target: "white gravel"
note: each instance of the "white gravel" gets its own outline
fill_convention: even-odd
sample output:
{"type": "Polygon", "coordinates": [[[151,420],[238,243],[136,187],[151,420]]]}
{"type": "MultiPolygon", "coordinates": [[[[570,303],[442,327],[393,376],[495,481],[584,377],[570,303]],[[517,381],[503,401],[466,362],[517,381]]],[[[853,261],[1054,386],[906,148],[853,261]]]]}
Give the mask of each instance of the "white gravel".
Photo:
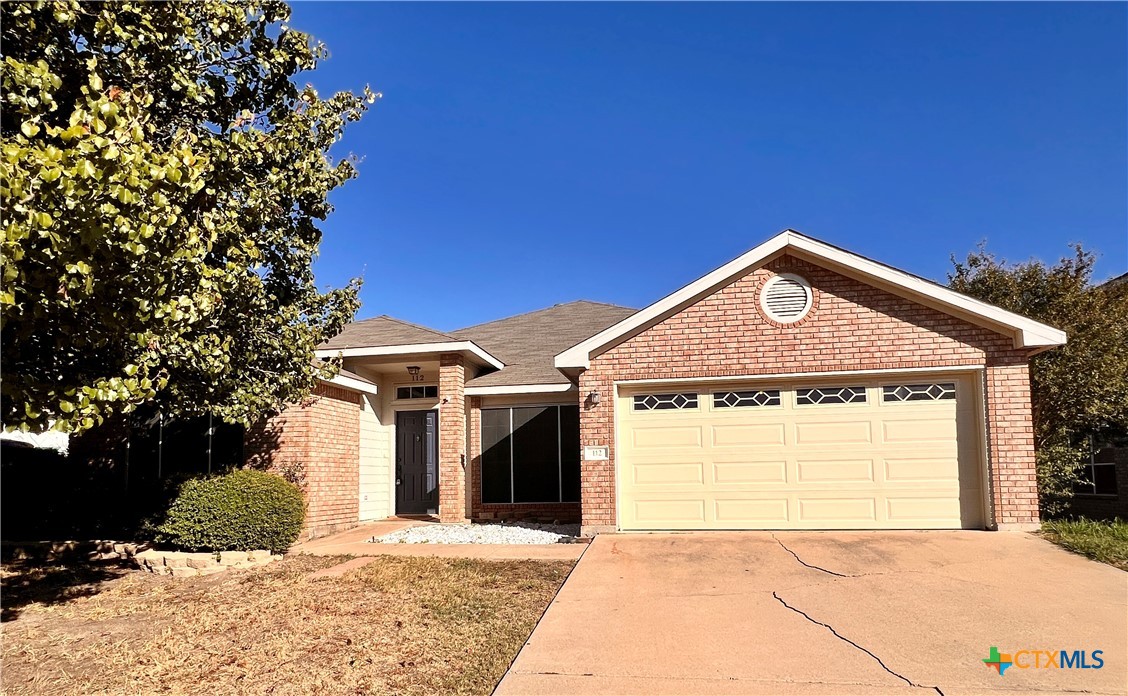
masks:
{"type": "Polygon", "coordinates": [[[526,523],[508,524],[472,524],[468,525],[446,524],[429,524],[404,529],[371,539],[372,543],[397,544],[543,544],[566,543],[579,535],[579,525],[561,525],[526,523]]]}

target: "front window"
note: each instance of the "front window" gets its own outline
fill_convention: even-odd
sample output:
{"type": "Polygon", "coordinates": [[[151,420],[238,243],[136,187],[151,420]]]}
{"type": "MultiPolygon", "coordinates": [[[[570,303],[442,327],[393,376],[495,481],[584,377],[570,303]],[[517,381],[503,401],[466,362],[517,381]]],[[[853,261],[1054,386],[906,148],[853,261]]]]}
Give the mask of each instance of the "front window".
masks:
{"type": "Polygon", "coordinates": [[[1082,481],[1075,486],[1075,492],[1080,494],[1097,495],[1109,495],[1114,496],[1118,494],[1117,486],[1116,467],[1114,455],[1116,450],[1111,447],[1102,447],[1090,437],[1090,451],[1089,462],[1082,467],[1081,472],[1082,481]]]}
{"type": "Polygon", "coordinates": [[[433,399],[438,397],[438,385],[412,385],[410,386],[400,386],[396,388],[396,400],[421,399],[433,399]]]}
{"type": "Polygon", "coordinates": [[[481,435],[482,503],[524,503],[579,502],[580,480],[579,406],[561,406],[523,407],[487,409],[481,410],[481,435]]]}

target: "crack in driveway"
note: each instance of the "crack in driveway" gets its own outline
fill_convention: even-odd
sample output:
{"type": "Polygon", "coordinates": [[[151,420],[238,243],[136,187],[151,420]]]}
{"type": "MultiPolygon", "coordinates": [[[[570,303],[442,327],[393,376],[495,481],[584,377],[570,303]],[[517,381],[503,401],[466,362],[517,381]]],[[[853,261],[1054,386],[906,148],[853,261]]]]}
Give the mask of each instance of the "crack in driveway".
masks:
{"type": "Polygon", "coordinates": [[[787,546],[772,532],[771,536],[777,543],[782,548],[790,554],[802,565],[808,568],[826,573],[833,576],[845,578],[857,576],[840,573],[805,562],[798,554],[787,546]]]}
{"type": "Polygon", "coordinates": [[[900,679],[913,688],[931,689],[941,696],[945,696],[939,687],[919,684],[914,682],[903,675],[891,669],[874,653],[862,646],[837,632],[835,628],[828,624],[815,619],[800,609],[787,603],[777,592],[773,591],[772,595],[778,602],[791,611],[801,615],[810,622],[825,628],[836,637],[873,658],[887,673],[900,679]]]}

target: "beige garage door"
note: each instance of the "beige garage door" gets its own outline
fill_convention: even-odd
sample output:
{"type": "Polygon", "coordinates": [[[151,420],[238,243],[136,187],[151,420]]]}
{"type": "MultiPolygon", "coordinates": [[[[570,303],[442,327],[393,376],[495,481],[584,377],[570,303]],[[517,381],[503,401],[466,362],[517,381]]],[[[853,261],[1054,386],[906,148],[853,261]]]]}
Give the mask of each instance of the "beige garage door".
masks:
{"type": "Polygon", "coordinates": [[[984,516],[975,383],[970,375],[938,377],[917,375],[895,378],[708,385],[682,382],[659,386],[621,387],[617,401],[619,526],[626,530],[696,529],[881,529],[982,528],[984,516]]]}

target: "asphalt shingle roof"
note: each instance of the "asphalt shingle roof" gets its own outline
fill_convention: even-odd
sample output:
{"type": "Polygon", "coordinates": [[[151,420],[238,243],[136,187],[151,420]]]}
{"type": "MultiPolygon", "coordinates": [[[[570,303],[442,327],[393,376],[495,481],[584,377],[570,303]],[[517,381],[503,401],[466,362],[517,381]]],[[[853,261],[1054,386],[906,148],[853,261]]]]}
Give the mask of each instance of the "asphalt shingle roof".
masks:
{"type": "Polygon", "coordinates": [[[354,322],[346,325],[341,333],[320,346],[321,349],[339,349],[359,347],[393,346],[455,341],[460,340],[448,334],[390,317],[385,314],[377,317],[354,322]]]}
{"type": "Polygon", "coordinates": [[[1128,273],[1125,273],[1113,278],[1101,284],[1103,286],[1112,287],[1125,284],[1128,284],[1128,273]]]}
{"type": "Polygon", "coordinates": [[[557,305],[544,309],[468,327],[452,332],[459,339],[472,341],[505,363],[504,369],[477,377],[467,382],[467,386],[506,386],[532,384],[562,384],[570,381],[553,366],[555,355],[635,313],[635,309],[614,305],[581,300],[557,305]]]}
{"type": "Polygon", "coordinates": [[[461,341],[471,341],[506,364],[503,369],[482,375],[467,382],[467,386],[506,386],[536,384],[566,384],[569,380],[553,366],[555,355],[635,313],[635,309],[609,304],[580,300],[469,327],[446,333],[400,320],[384,315],[348,324],[340,334],[319,347],[328,350],[361,347],[392,346],[461,341]]]}

